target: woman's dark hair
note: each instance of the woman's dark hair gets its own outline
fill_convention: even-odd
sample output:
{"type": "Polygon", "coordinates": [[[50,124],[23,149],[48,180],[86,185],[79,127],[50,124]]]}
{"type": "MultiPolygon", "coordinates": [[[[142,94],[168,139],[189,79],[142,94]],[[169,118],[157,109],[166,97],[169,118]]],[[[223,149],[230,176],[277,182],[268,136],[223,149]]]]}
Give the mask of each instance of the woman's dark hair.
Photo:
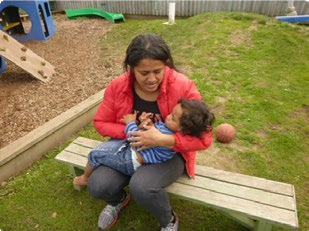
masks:
{"type": "Polygon", "coordinates": [[[189,135],[196,136],[200,137],[203,132],[207,133],[212,131],[212,126],[215,120],[215,116],[214,115],[209,109],[207,105],[203,102],[199,100],[187,100],[182,98],[178,100],[178,102],[181,106],[183,110],[183,113],[180,119],[181,132],[184,134],[189,135]]]}
{"type": "Polygon", "coordinates": [[[158,35],[151,33],[147,33],[149,34],[144,34],[136,36],[131,42],[126,51],[126,56],[124,61],[123,66],[126,71],[130,68],[137,66],[139,62],[143,59],[148,59],[146,58],[152,59],[159,60],[163,62],[172,69],[176,69],[174,65],[173,59],[169,48],[163,39],[158,35]]]}

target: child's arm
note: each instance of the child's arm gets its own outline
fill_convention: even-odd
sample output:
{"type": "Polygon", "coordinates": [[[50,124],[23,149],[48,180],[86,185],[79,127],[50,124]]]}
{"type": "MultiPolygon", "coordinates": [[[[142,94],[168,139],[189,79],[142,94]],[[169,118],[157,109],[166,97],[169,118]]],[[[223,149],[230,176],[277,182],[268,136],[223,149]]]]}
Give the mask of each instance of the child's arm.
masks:
{"type": "Polygon", "coordinates": [[[126,124],[125,128],[124,130],[128,138],[129,137],[131,136],[127,133],[130,131],[139,131],[139,129],[136,123],[136,118],[137,114],[135,113],[133,114],[128,114],[123,117],[120,121],[126,124]]]}
{"type": "Polygon", "coordinates": [[[132,114],[128,114],[123,117],[120,121],[126,124],[130,123],[131,122],[135,122],[136,120],[136,115],[137,117],[136,113],[132,114]]]}

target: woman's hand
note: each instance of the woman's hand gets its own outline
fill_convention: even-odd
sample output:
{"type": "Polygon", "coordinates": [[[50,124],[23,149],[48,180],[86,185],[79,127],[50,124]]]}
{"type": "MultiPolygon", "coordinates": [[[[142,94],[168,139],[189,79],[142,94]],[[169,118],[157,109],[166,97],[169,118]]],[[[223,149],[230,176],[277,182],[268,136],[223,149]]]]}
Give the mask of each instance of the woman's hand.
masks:
{"type": "Polygon", "coordinates": [[[174,146],[175,142],[174,136],[161,133],[155,126],[144,126],[144,131],[131,131],[128,133],[134,137],[132,137],[128,138],[133,148],[137,148],[137,151],[140,151],[149,148],[157,146],[163,146],[171,148],[174,146]]]}

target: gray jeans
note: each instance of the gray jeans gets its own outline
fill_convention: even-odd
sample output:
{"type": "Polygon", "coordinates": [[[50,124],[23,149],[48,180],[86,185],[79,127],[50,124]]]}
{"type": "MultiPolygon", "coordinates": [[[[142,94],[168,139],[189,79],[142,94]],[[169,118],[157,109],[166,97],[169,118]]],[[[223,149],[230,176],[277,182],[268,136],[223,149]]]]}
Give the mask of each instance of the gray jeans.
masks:
{"type": "Polygon", "coordinates": [[[132,196],[138,205],[144,208],[156,217],[157,220],[162,227],[166,227],[171,217],[171,213],[172,209],[170,203],[168,193],[163,188],[176,181],[178,177],[182,175],[185,169],[185,162],[181,155],[178,152],[173,158],[165,162],[157,164],[146,164],[139,167],[135,173],[131,177],[105,166],[101,166],[95,169],[88,181],[88,189],[90,194],[95,198],[103,200],[108,204],[115,205],[120,202],[124,195],[124,187],[128,185],[132,196]]]}

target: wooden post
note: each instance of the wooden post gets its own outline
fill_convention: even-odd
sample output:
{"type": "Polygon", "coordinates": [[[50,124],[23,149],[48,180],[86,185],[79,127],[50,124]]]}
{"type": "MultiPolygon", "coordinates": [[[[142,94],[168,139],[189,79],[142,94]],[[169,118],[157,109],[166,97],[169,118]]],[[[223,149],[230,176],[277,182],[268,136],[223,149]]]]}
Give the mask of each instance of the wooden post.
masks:
{"type": "Polygon", "coordinates": [[[288,7],[294,6],[294,0],[288,0],[288,7]]]}

